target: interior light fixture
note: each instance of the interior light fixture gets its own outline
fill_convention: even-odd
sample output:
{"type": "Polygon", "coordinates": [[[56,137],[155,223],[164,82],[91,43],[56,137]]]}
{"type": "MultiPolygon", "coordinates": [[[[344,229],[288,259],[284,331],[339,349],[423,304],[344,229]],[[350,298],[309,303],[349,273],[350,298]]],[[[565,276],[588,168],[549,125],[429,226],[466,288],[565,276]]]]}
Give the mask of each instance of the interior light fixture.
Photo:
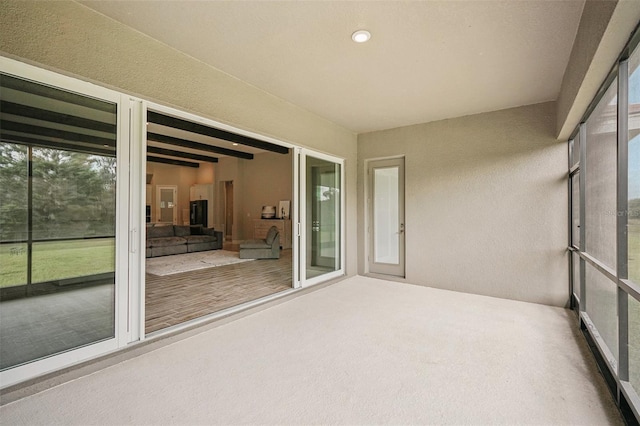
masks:
{"type": "Polygon", "coordinates": [[[352,35],[352,40],[355,42],[359,43],[363,43],[367,41],[371,38],[371,33],[365,30],[357,30],[359,31],[355,31],[352,35]]]}
{"type": "Polygon", "coordinates": [[[237,146],[240,144],[236,143],[233,143],[233,146],[237,146]]]}

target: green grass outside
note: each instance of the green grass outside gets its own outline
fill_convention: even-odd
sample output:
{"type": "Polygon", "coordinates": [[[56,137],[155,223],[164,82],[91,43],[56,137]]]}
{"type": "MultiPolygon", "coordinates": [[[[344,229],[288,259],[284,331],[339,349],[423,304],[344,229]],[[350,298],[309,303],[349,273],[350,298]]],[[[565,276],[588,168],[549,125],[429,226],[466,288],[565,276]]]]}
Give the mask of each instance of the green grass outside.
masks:
{"type": "MultiPolygon", "coordinates": [[[[32,283],[111,272],[115,271],[115,241],[113,237],[103,239],[81,240],[55,242],[33,243],[33,259],[32,283]]],[[[0,287],[6,287],[26,284],[27,276],[27,261],[26,244],[7,244],[0,246],[0,287]]]]}

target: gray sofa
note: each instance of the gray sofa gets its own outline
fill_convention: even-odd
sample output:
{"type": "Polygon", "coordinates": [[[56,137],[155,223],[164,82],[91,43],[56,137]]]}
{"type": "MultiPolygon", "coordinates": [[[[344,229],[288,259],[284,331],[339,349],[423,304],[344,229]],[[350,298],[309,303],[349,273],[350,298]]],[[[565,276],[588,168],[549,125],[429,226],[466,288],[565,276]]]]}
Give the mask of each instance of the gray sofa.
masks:
{"type": "Polygon", "coordinates": [[[170,225],[166,226],[149,226],[146,230],[146,258],[168,255],[188,253],[209,250],[221,249],[223,241],[222,232],[216,231],[212,228],[205,228],[201,226],[187,226],[170,225]]]}
{"type": "Polygon", "coordinates": [[[239,257],[242,259],[280,259],[280,235],[278,229],[273,225],[268,231],[265,239],[246,240],[240,244],[240,248],[239,257]]]}

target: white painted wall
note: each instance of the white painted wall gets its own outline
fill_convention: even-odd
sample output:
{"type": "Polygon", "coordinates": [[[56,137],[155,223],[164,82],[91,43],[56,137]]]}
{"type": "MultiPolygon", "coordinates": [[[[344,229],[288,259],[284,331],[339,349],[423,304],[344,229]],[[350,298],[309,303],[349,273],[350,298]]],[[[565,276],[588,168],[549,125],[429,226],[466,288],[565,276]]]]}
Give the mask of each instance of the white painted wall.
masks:
{"type": "MultiPolygon", "coordinates": [[[[358,135],[358,217],[364,217],[364,160],[401,155],[406,155],[406,282],[433,287],[564,307],[568,301],[567,234],[567,145],[555,139],[555,102],[535,105],[358,135]]],[[[364,224],[362,220],[359,224],[359,253],[364,253],[364,224]]],[[[361,256],[359,271],[364,272],[366,256],[361,256]]]]}

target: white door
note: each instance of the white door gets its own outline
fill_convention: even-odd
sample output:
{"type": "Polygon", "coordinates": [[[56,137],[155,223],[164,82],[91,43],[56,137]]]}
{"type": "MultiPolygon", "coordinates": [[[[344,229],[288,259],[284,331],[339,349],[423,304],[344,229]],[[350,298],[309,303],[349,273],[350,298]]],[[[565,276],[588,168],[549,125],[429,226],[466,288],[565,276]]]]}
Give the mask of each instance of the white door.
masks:
{"type": "Polygon", "coordinates": [[[405,277],[405,229],[404,206],[404,158],[399,158],[370,161],[367,168],[368,180],[368,241],[369,248],[368,259],[368,272],[405,277]]]}
{"type": "Polygon", "coordinates": [[[163,186],[159,185],[157,186],[156,207],[157,215],[156,215],[158,223],[177,224],[177,186],[171,185],[163,186]]]}

